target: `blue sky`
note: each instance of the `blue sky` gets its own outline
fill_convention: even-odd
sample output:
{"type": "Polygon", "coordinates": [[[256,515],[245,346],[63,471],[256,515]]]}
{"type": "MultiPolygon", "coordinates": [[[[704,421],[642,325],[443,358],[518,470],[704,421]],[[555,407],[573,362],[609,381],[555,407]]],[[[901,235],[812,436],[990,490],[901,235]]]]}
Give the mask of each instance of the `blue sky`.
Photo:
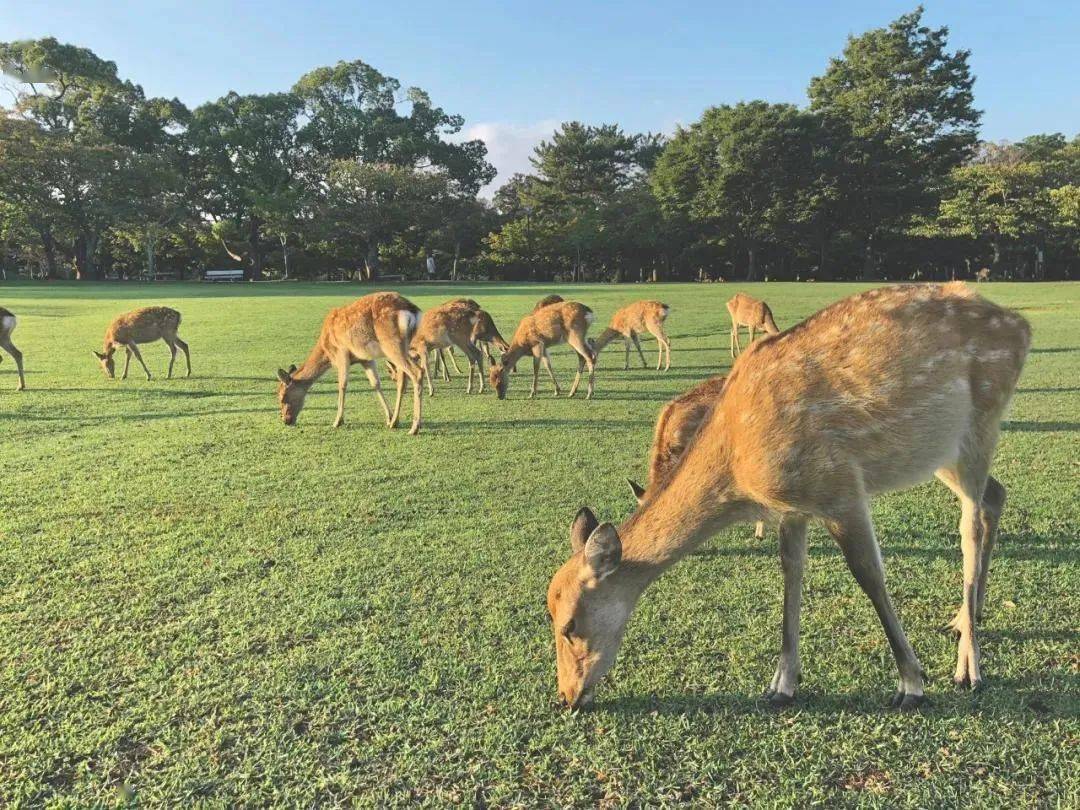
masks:
{"type": "MultiPolygon", "coordinates": [[[[630,131],[672,131],[678,123],[691,123],[708,105],[751,99],[804,103],[807,84],[842,49],[847,35],[883,25],[916,3],[821,0],[814,2],[563,2],[361,2],[357,0],[220,2],[95,2],[91,0],[0,0],[0,41],[49,35],[88,47],[118,64],[122,76],[141,83],[149,94],[176,96],[191,106],[233,90],[244,93],[287,89],[307,69],[359,57],[407,85],[421,86],[445,109],[465,115],[467,133],[486,140],[501,176],[526,168],[531,147],[562,121],[617,122],[630,131]]],[[[1080,133],[1080,2],[927,2],[926,23],[951,27],[950,46],[971,49],[977,105],[984,110],[983,137],[1015,139],[1037,132],[1080,133]]]]}

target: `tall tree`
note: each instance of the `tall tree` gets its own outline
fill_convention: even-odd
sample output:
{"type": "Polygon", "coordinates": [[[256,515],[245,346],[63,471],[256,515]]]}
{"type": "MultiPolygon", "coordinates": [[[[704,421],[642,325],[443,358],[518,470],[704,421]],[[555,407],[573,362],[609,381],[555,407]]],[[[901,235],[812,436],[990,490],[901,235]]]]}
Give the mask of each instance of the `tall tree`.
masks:
{"type": "Polygon", "coordinates": [[[923,10],[921,6],[886,26],[849,39],[841,57],[832,59],[824,75],[812,79],[809,89],[811,109],[842,125],[849,135],[841,150],[846,160],[850,199],[848,225],[864,244],[864,273],[870,277],[878,275],[877,243],[887,230],[900,231],[917,216],[935,210],[938,194],[948,172],[969,157],[976,143],[980,113],[974,107],[968,50],[948,51],[948,27],[932,29],[921,24],[923,10]]]}

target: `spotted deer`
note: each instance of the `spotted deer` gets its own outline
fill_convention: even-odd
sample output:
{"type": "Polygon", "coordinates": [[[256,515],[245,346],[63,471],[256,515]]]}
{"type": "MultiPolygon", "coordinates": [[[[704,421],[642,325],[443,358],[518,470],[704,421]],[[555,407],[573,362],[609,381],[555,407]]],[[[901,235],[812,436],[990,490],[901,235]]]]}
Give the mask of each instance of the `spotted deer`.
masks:
{"type": "MultiPolygon", "coordinates": [[[[707,379],[665,405],[659,415],[655,426],[653,443],[650,450],[648,488],[653,488],[670,476],[695,438],[702,424],[708,419],[721,396],[726,379],[723,375],[707,379]]],[[[644,501],[647,490],[631,479],[626,480],[639,504],[644,501]]],[[[764,521],[757,521],[755,528],[755,539],[764,539],[764,521]]]]}
{"type": "Polygon", "coordinates": [[[543,364],[550,377],[556,397],[562,393],[552,369],[547,349],[565,341],[578,353],[578,369],[568,395],[573,398],[578,389],[583,369],[588,368],[587,399],[591,398],[594,390],[595,357],[587,342],[587,331],[595,316],[588,307],[576,302],[557,302],[535,310],[521,320],[510,342],[510,346],[497,364],[490,369],[490,381],[500,399],[505,399],[508,386],[508,370],[514,367],[519,359],[531,353],[533,357],[533,373],[530,399],[536,396],[539,365],[543,364]]]}
{"type": "Polygon", "coordinates": [[[659,346],[657,369],[670,370],[670,342],[664,330],[664,324],[670,310],[667,305],[657,301],[645,300],[632,303],[618,310],[613,316],[609,325],[594,342],[594,350],[597,354],[613,340],[622,339],[625,347],[624,370],[629,370],[630,350],[631,341],[636,348],[643,368],[648,367],[637,336],[647,331],[657,339],[659,346]]]}
{"type": "Polygon", "coordinates": [[[753,343],[756,330],[761,330],[771,335],[778,334],[779,330],[773,317],[771,310],[766,303],[743,293],[738,293],[726,303],[732,322],[730,337],[730,351],[733,358],[742,350],[739,341],[739,330],[740,326],[747,326],[749,333],[749,342],[753,343]]]}
{"type": "Polygon", "coordinates": [[[413,391],[413,418],[409,433],[415,435],[421,426],[421,367],[410,357],[409,346],[420,320],[420,309],[402,296],[393,292],[381,292],[368,295],[342,307],[330,310],[324,321],[316,344],[300,368],[294,365],[287,371],[278,369],[278,397],[283,422],[290,426],[295,424],[309,390],[316,380],[334,366],[338,374],[338,394],[337,411],[333,426],[338,427],[344,423],[344,404],[350,366],[357,363],[362,366],[383,410],[387,426],[393,428],[397,426],[406,380],[412,381],[413,391]],[[396,375],[396,398],[392,413],[382,392],[376,360],[383,357],[405,372],[396,375]]]}
{"type": "Polygon", "coordinates": [[[153,306],[134,310],[116,317],[106,330],[102,352],[92,352],[109,378],[115,378],[115,366],[114,353],[121,347],[125,349],[125,361],[121,379],[127,379],[131,357],[135,357],[143,368],[147,381],[152,376],[141,355],[137,345],[162,340],[169,346],[170,356],[167,378],[171,379],[178,349],[182,350],[185,356],[188,378],[191,374],[189,345],[179,338],[177,334],[182,315],[175,309],[159,306],[153,306]]]}
{"type": "MultiPolygon", "coordinates": [[[[453,347],[449,346],[445,349],[434,352],[434,366],[436,374],[442,373],[444,381],[450,381],[447,359],[453,367],[456,374],[462,373],[454,356],[453,347]]],[[[480,311],[480,305],[475,299],[460,297],[441,303],[438,308],[454,305],[459,305],[467,307],[475,311],[480,311]]],[[[490,364],[495,362],[489,347],[485,346],[485,350],[490,364]]]]}
{"type": "Polygon", "coordinates": [[[12,342],[11,336],[18,323],[16,316],[9,310],[0,306],[0,345],[14,360],[19,378],[16,390],[20,391],[25,390],[25,384],[23,358],[21,351],[12,342]]]}
{"type": "Polygon", "coordinates": [[[534,306],[533,311],[534,313],[545,307],[555,303],[561,303],[565,300],[561,295],[555,294],[550,294],[540,299],[534,306]]]}
{"type": "Polygon", "coordinates": [[[951,625],[959,636],[955,683],[973,688],[982,684],[975,624],[985,599],[990,558],[1005,497],[1004,487],[988,474],[1003,414],[1014,391],[1030,344],[1030,327],[1023,318],[980,297],[960,282],[943,285],[914,285],[873,290],[840,301],[793,328],[752,345],[734,364],[719,401],[670,475],[650,489],[634,513],[618,527],[598,522],[589,509],[581,509],[571,527],[572,557],[554,574],[546,597],[556,645],[559,691],[570,708],[586,705],[614,661],[629,617],[646,587],[706,539],[732,523],[778,517],[784,596],[779,663],[766,695],[777,706],[791,702],[801,672],[798,634],[808,520],[820,520],[838,544],[853,576],[876,609],[897,664],[900,685],[892,703],[902,709],[916,708],[924,699],[924,672],[903,630],[887,592],[881,554],[871,521],[869,499],[876,493],[909,487],[936,475],[961,501],[962,603],[951,625]]]}
{"type": "Polygon", "coordinates": [[[452,346],[459,348],[469,360],[469,372],[466,393],[472,393],[474,368],[478,376],[479,394],[484,390],[483,354],[476,344],[479,337],[486,336],[497,339],[503,349],[509,348],[499,334],[488,314],[482,310],[476,310],[464,305],[452,303],[424,312],[420,324],[411,342],[412,353],[419,359],[423,374],[427,380],[429,397],[435,394],[428,361],[429,353],[433,350],[437,353],[452,346]]]}

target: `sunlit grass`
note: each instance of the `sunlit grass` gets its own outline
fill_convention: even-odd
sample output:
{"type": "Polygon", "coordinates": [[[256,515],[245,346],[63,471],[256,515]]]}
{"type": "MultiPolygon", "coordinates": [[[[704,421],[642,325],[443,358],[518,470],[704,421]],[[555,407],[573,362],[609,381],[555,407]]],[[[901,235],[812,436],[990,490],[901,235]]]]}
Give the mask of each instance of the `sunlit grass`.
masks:
{"type": "MultiPolygon", "coordinates": [[[[15,340],[26,355],[28,392],[16,393],[13,363],[0,365],[0,802],[290,804],[349,802],[536,804],[860,801],[918,806],[1052,803],[1077,800],[1080,741],[1078,410],[1080,288],[1073,285],[981,285],[980,292],[1023,311],[1034,327],[1034,345],[993,468],[1010,492],[981,635],[986,691],[977,695],[952,691],[955,641],[942,631],[961,595],[957,503],[943,486],[930,484],[876,501],[875,515],[891,589],[907,631],[932,679],[929,708],[911,717],[886,710],[895,672],[882,629],[827,536],[812,532],[804,611],[804,682],[795,708],[777,715],[760,702],[778,651],[781,583],[774,536],[756,542],[749,527],[728,531],[663,578],[644,598],[594,711],[575,716],[556,710],[553,651],[543,605],[547,578],[568,553],[568,526],[579,505],[590,504],[602,519],[620,519],[633,508],[625,476],[643,478],[653,421],[662,402],[728,365],[725,300],[739,288],[768,299],[782,328],[861,286],[812,284],[560,287],[597,311],[596,334],[618,306],[641,297],[671,304],[672,371],[623,370],[621,345],[604,352],[594,401],[553,399],[542,375],[538,400],[526,401],[529,374],[512,377],[509,400],[464,395],[464,378],[438,387],[417,438],[381,427],[379,407],[358,369],[349,391],[345,428],[333,431],[334,375],[316,386],[295,430],[277,419],[274,370],[305,357],[327,309],[366,291],[351,285],[0,286],[0,302],[21,317],[15,340]],[[167,382],[165,344],[143,348],[155,379],[105,380],[91,355],[112,315],[151,302],[180,308],[195,374],[167,382]]],[[[507,335],[547,288],[479,286],[403,288],[421,308],[461,294],[476,297],[507,335]]],[[[556,353],[556,370],[566,384],[576,363],[564,347],[556,353]]]]}

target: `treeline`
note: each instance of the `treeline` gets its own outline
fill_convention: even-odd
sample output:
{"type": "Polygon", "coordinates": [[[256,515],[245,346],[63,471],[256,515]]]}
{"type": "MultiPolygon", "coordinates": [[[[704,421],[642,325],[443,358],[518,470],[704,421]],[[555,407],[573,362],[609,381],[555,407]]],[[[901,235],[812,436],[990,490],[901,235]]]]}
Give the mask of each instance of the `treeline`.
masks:
{"type": "Polygon", "coordinates": [[[495,176],[482,142],[460,140],[463,120],[360,60],[306,73],[287,93],[227,96],[189,111],[180,101],[146,97],[140,87],[119,77],[116,66],[89,51],[49,40],[0,43],[0,65],[24,81],[0,121],[0,269],[47,277],[190,277],[202,269],[244,267],[246,278],[374,278],[387,273],[427,278],[433,260],[436,277],[555,280],[969,278],[985,268],[1001,279],[1071,278],[1080,274],[1080,136],[1036,135],[1013,144],[980,143],[968,51],[949,51],[946,30],[925,27],[921,9],[850,40],[809,87],[807,108],[756,101],[714,107],[669,138],[570,121],[534,150],[531,174],[511,177],[487,202],[477,194],[495,176]]]}

